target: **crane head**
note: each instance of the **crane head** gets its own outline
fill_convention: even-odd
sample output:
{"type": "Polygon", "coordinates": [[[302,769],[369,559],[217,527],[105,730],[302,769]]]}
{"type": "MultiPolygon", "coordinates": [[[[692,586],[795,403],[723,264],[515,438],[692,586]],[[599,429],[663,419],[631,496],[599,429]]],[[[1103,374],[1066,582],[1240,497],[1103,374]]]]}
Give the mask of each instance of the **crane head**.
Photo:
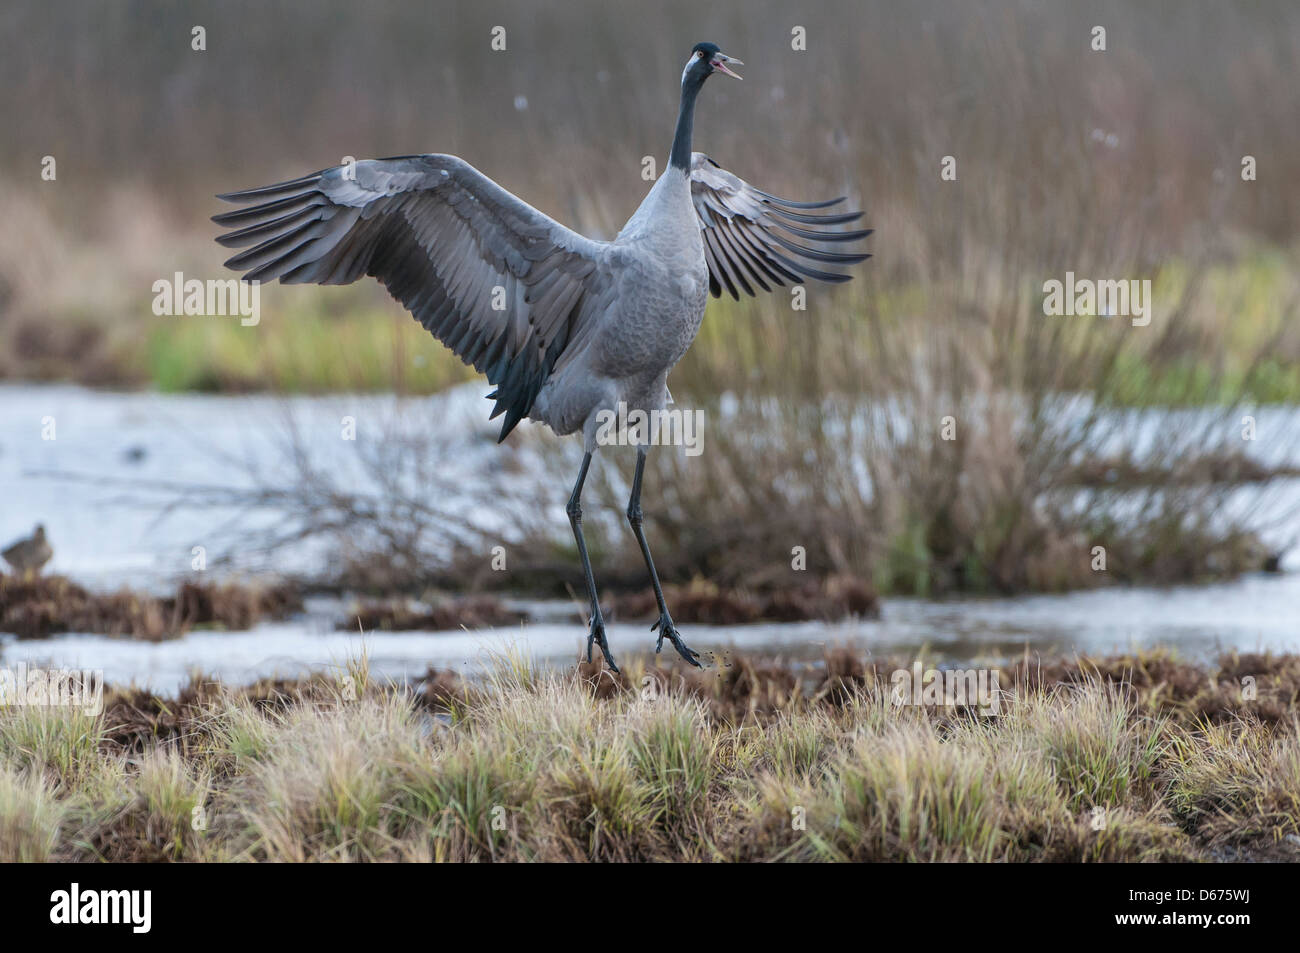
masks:
{"type": "Polygon", "coordinates": [[[682,78],[683,85],[689,80],[701,82],[714,72],[720,72],[737,79],[742,79],[729,65],[742,66],[742,61],[722,53],[717,44],[702,42],[695,45],[683,71],[682,78]]]}

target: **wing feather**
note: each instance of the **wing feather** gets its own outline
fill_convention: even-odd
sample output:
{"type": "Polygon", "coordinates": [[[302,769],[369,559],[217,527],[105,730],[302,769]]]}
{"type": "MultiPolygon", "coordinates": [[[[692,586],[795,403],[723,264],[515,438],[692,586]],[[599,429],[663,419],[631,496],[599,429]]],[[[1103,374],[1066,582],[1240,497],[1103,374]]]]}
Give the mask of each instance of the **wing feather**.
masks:
{"type": "Polygon", "coordinates": [[[721,167],[703,153],[693,153],[690,179],[692,196],[703,238],[712,294],[717,298],[725,290],[738,300],[741,292],[756,296],[755,286],[765,291],[809,278],[830,282],[846,282],[851,276],[814,267],[818,264],[849,266],[870,258],[869,254],[811,247],[796,240],[839,245],[868,237],[870,229],[846,231],[832,228],[860,219],[861,212],[813,214],[814,210],[826,209],[845,201],[841,198],[816,202],[796,202],[761,191],[721,167]]]}
{"type": "Polygon", "coordinates": [[[497,386],[493,417],[503,414],[502,441],[529,411],[547,378],[576,354],[610,300],[607,290],[613,285],[605,243],[589,240],[554,221],[454,156],[430,154],[359,162],[268,186],[217,196],[249,207],[214,216],[215,223],[231,229],[217,238],[223,246],[244,249],[225,262],[249,280],[278,280],[284,283],[347,284],[367,275],[377,278],[430,332],[497,386]]]}

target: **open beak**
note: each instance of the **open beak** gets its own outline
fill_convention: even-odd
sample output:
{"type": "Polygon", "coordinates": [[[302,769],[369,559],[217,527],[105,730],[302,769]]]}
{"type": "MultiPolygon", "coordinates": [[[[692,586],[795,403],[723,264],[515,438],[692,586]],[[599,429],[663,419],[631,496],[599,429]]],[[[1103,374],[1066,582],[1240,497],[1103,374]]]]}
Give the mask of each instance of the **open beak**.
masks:
{"type": "Polygon", "coordinates": [[[729,68],[728,64],[733,64],[739,66],[744,65],[742,61],[718,52],[709,63],[714,69],[739,80],[743,78],[731,69],[729,68]]]}

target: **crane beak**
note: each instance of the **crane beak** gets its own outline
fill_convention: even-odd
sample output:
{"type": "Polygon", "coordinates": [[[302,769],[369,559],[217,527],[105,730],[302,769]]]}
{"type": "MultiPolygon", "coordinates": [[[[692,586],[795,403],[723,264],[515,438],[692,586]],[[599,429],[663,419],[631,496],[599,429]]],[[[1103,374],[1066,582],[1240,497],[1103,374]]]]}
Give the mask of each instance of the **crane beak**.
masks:
{"type": "Polygon", "coordinates": [[[728,63],[740,66],[744,65],[742,61],[718,52],[709,63],[714,69],[739,80],[743,78],[728,67],[728,63]]]}

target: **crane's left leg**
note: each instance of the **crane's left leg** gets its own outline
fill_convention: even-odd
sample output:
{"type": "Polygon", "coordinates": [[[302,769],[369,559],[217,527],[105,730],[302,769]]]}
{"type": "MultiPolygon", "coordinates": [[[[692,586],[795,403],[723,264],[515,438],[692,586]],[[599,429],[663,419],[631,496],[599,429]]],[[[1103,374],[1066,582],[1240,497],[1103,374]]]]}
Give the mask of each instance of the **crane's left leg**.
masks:
{"type": "Polygon", "coordinates": [[[592,569],[582,529],[582,513],[580,501],[581,494],[592,458],[592,452],[586,452],[582,461],[579,473],[566,509],[575,537],[589,595],[591,616],[587,646],[587,662],[591,663],[593,643],[598,644],[609,668],[616,674],[620,671],[614,661],[608,645],[605,624],[600,606],[592,569]]]}
{"type": "Polygon", "coordinates": [[[642,527],[643,519],[640,501],[644,466],[646,461],[646,451],[641,447],[637,447],[638,454],[632,489],[627,511],[627,516],[636,537],[649,572],[661,617],[651,629],[659,632],[656,653],[660,652],[663,640],[667,638],[686,661],[697,667],[701,667],[698,653],[686,646],[669,613],[649,548],[642,527]]]}

